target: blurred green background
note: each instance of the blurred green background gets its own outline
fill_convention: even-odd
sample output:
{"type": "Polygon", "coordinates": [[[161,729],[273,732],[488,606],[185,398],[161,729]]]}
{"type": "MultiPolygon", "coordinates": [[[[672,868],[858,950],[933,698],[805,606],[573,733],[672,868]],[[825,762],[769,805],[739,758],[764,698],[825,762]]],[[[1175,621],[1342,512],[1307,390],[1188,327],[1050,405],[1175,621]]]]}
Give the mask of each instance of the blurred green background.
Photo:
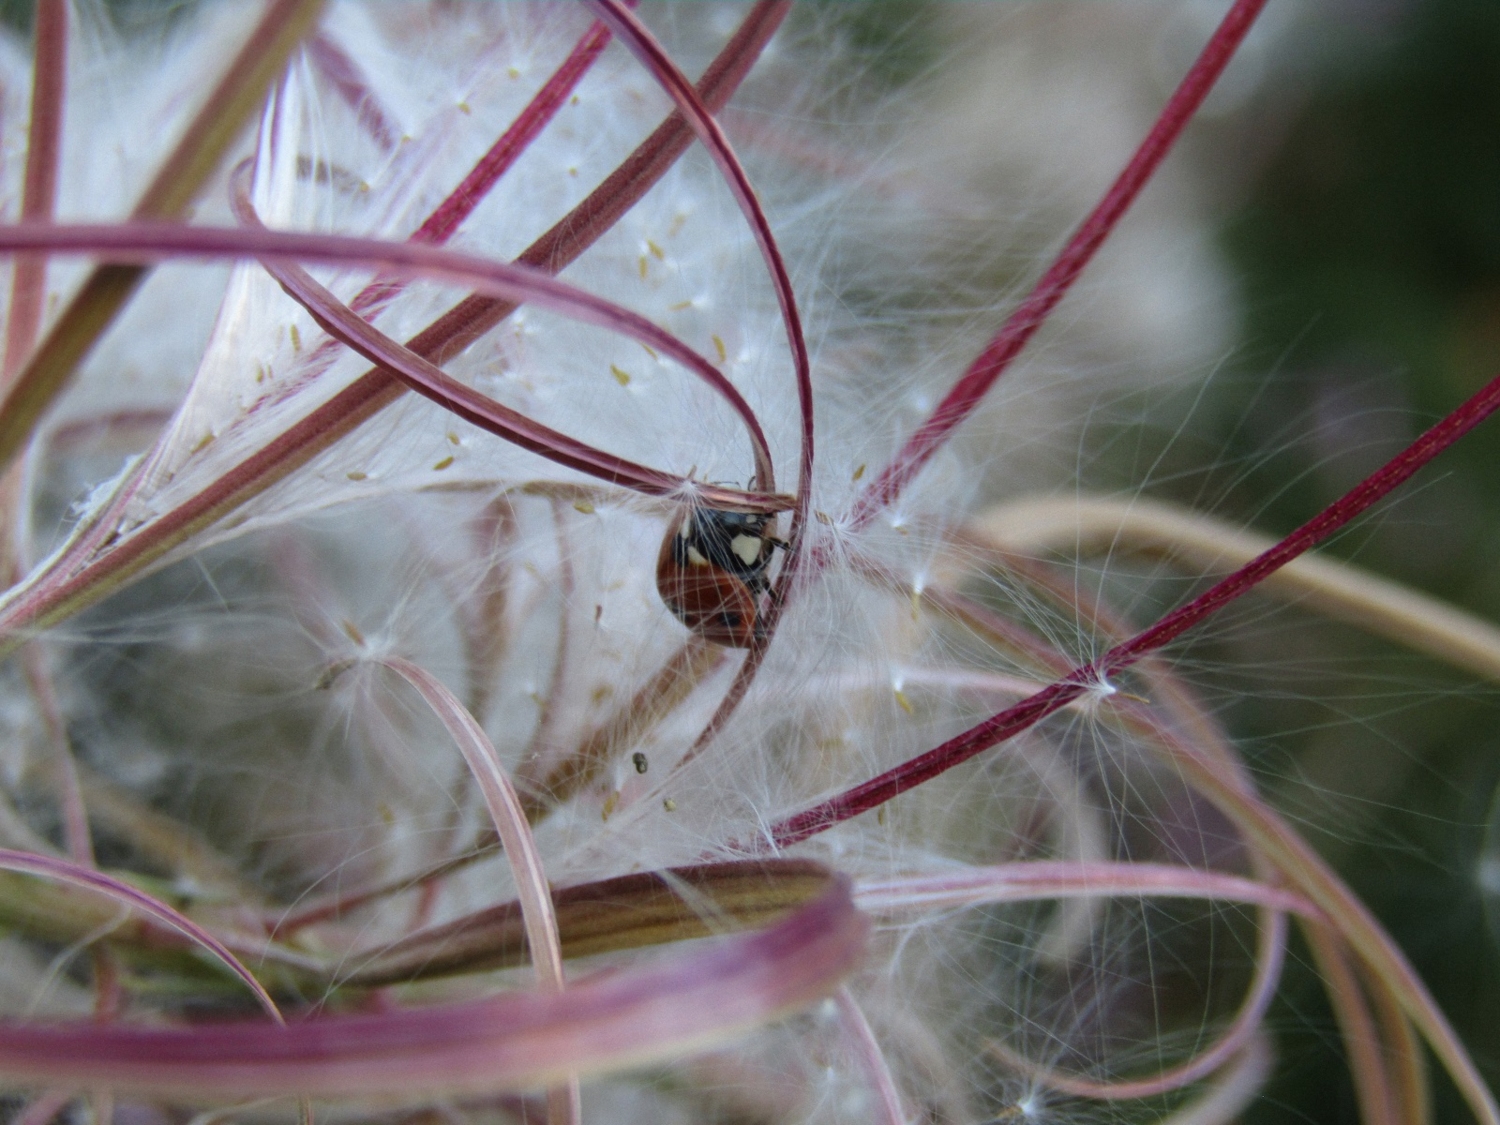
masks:
{"type": "MultiPolygon", "coordinates": [[[[1490,0],[1424,0],[1409,4],[1349,4],[1322,14],[1312,27],[1335,42],[1280,144],[1224,226],[1223,241],[1244,286],[1242,347],[1210,433],[1240,472],[1219,494],[1227,507],[1267,530],[1291,529],[1500,372],[1500,5],[1490,0]]],[[[1282,731],[1259,762],[1288,809],[1305,812],[1320,830],[1313,836],[1405,948],[1496,1088],[1500,1081],[1500,929],[1487,925],[1483,859],[1500,763],[1500,713],[1493,688],[1349,635],[1340,642],[1352,656],[1310,698],[1288,691],[1232,710],[1237,729],[1282,731]],[[1308,757],[1342,755],[1348,796],[1287,780],[1327,775],[1308,768],[1308,757]]],[[[1333,548],[1363,564],[1500,621],[1500,425],[1491,420],[1412,483],[1397,501],[1333,548]]],[[[1331,1016],[1299,959],[1275,1017],[1283,1063],[1280,1076],[1248,1120],[1258,1123],[1355,1121],[1353,1098],[1334,1049],[1331,1016]]],[[[1438,1121],[1468,1119],[1448,1089],[1438,1082],[1438,1121]]]]}
{"type": "MultiPolygon", "coordinates": [[[[1242,290],[1239,345],[1205,401],[1162,411],[1156,493],[1281,534],[1312,516],[1500,371],[1500,5],[1490,0],[1423,0],[1419,3],[1346,3],[1316,11],[1294,32],[1318,43],[1293,106],[1263,141],[1268,152],[1225,204],[1220,239],[1242,290]]],[[[1284,610],[1238,636],[1193,647],[1205,670],[1197,676],[1281,808],[1299,822],[1401,943],[1495,1087],[1500,1086],[1500,932],[1482,887],[1500,762],[1500,715],[1493,687],[1343,628],[1284,610]]],[[[1330,547],[1331,552],[1500,621],[1500,424],[1489,422],[1330,547]]],[[[1261,1125],[1358,1120],[1329,1009],[1300,948],[1296,947],[1273,1019],[1281,1062],[1276,1080],[1245,1120],[1261,1125]]],[[[1442,1079],[1435,1081],[1439,1122],[1469,1119],[1442,1079]]]]}

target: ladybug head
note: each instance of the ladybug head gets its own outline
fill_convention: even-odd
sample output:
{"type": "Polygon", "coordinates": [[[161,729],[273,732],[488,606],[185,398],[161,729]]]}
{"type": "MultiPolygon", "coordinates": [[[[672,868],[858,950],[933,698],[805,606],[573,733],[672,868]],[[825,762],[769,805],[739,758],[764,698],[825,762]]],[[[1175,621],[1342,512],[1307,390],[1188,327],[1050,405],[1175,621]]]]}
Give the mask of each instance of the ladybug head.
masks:
{"type": "Polygon", "coordinates": [[[782,544],[769,533],[772,516],[697,506],[686,513],[666,534],[658,559],[657,586],[664,603],[683,624],[707,640],[731,647],[749,647],[757,635],[759,598],[768,588],[767,572],[775,549],[782,544]]]}

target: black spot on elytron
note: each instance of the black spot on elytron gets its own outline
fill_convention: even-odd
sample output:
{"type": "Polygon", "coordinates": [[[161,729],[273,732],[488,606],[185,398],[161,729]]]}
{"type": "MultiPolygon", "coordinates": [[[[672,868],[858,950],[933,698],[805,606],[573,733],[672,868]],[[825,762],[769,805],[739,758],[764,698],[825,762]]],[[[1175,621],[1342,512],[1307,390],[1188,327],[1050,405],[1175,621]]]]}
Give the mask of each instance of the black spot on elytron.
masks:
{"type": "Polygon", "coordinates": [[[742,620],[738,614],[730,613],[721,613],[720,618],[721,624],[727,628],[734,629],[739,629],[742,620]]]}

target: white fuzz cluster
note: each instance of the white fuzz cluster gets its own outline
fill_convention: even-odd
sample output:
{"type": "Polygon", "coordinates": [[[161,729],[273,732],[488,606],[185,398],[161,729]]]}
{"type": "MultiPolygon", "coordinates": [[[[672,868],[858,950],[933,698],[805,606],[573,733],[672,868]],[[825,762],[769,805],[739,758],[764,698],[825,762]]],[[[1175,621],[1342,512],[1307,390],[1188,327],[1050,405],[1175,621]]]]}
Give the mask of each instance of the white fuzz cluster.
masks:
{"type": "MultiPolygon", "coordinates": [[[[794,11],[722,118],[784,252],[811,344],[816,450],[802,560],[771,643],[737,706],[716,718],[747,656],[694,640],[657,591],[658,552],[686,506],[612,485],[510,444],[411,392],[198,525],[112,596],[40,635],[102,867],[133,871],[185,907],[238,927],[352,890],[388,888],[297,937],[305,956],[329,965],[324,1000],[382,946],[517,895],[487,815],[448,733],[382,662],[400,657],[438,676],[479,722],[534,812],[536,842],[553,886],[744,856],[785,817],[952,738],[1120,638],[1107,603],[1009,553],[979,516],[1022,492],[1072,491],[1084,431],[1127,392],[1203,373],[1227,346],[1226,284],[1194,225],[1191,178],[1176,167],[983,407],[890,508],[858,527],[851,506],[989,338],[1144,130],[1162,97],[1128,54],[1170,25],[1170,11],[1097,13],[1109,34],[1038,5],[1010,15],[982,6],[891,30],[882,50],[917,77],[871,66],[865,12],[838,4],[794,11]],[[1039,650],[1010,644],[1006,628],[1029,631],[1039,650]]],[[[1252,968],[1257,930],[1251,909],[1127,898],[878,911],[869,957],[846,994],[866,1016],[907,1122],[1034,1122],[1100,1112],[1046,1082],[1048,1068],[1104,1082],[1186,1060],[1226,1027],[1252,968]]],[[[258,263],[163,263],[93,353],[28,454],[22,596],[49,581],[48,558],[106,519],[96,558],[162,524],[356,386],[371,364],[330,340],[258,263]]],[[[238,190],[268,228],[405,241],[517,119],[591,24],[587,8],[506,3],[332,4],[193,213],[194,222],[235,226],[238,190]]],[[[1249,874],[1234,830],[1156,753],[1156,740],[1219,737],[1167,673],[1122,674],[1023,736],[795,849],[866,886],[906,874],[961,873],[1016,859],[1178,862],[1249,874]],[[1119,702],[1160,712],[1159,727],[1115,719],[1119,702]]],[[[753,232],[700,144],[559,276],[645,317],[721,368],[764,426],[780,493],[798,489],[802,423],[785,328],[753,232]]],[[[524,305],[442,367],[504,406],[591,446],[700,483],[760,489],[745,423],[690,371],[627,336],[524,305]]],[[[93,10],[73,39],[59,219],[121,218],[258,13],[204,4],[143,30],[93,10]]],[[[869,1058],[832,1001],[714,1052],[585,1085],[586,1121],[862,1122],[880,1119],[869,1058]]],[[[674,109],[654,78],[614,42],[452,235],[451,248],[509,262],[580,204],[674,109]]],[[[6,846],[55,850],[59,829],[50,730],[14,660],[3,701],[6,846]]],[[[4,980],[12,1010],[75,1011],[87,998],[86,932],[6,938],[0,966],[57,959],[43,987],[4,980]]],[[[400,287],[367,316],[388,337],[408,341],[465,296],[452,284],[309,266],[342,302],[377,282],[400,287]]],[[[698,76],[746,13],[739,4],[652,6],[642,14],[685,73],[698,76]]],[[[3,42],[4,198],[16,213],[27,60],[3,42]]],[[[153,997],[151,969],[126,959],[130,1008],[226,1005],[226,990],[153,997]]],[[[411,984],[398,998],[415,1001],[530,983],[517,972],[411,984]]],[[[460,1120],[523,1120],[528,1101],[511,1095],[442,1109],[460,1120]]],[[[50,316],[87,267],[49,266],[50,316]]],[[[1151,1102],[1153,1114],[1188,1102],[1192,1089],[1151,1102]]]]}

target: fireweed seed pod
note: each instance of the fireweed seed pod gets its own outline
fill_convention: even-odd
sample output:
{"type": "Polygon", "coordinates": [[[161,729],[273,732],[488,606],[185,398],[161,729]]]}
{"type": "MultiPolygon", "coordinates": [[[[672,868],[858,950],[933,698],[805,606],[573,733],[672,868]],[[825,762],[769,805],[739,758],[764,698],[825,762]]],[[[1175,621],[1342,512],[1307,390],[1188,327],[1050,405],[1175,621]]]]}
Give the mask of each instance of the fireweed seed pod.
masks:
{"type": "MultiPolygon", "coordinates": [[[[1316,535],[1281,543],[1160,502],[1161,491],[1239,470],[1223,442],[1156,441],[1160,401],[1214,404],[1238,318],[1230,263],[1205,229],[1221,169],[1191,146],[1153,173],[1255,23],[1257,0],[1155,5],[663,4],[591,3],[42,4],[0,42],[0,194],[13,253],[0,444],[15,456],[0,502],[0,645],[0,1049],[1,1115],[42,1125],[79,1089],[132,1122],[229,1114],[338,1120],[876,1125],[1235,1120],[1273,1081],[1269,1009],[1285,966],[1326,979],[1371,1120],[1420,1119],[1423,1083],[1409,1018],[1483,1119],[1489,1094],[1395,947],[1272,801],[1312,810],[1322,791],[1264,767],[1268,746],[1335,725],[1358,753],[1317,749],[1307,773],[1334,784],[1380,783],[1360,738],[1408,750],[1391,728],[1279,712],[1248,683],[1287,666],[1282,612],[1334,650],[1319,612],[1405,642],[1450,617],[1295,557],[1316,535]],[[1302,917],[1312,957],[1288,955],[1302,917]]],[[[1274,79],[1279,24],[1264,30],[1210,115],[1236,142],[1274,79]]],[[[1317,534],[1351,517],[1339,500],[1317,534]]]]}

